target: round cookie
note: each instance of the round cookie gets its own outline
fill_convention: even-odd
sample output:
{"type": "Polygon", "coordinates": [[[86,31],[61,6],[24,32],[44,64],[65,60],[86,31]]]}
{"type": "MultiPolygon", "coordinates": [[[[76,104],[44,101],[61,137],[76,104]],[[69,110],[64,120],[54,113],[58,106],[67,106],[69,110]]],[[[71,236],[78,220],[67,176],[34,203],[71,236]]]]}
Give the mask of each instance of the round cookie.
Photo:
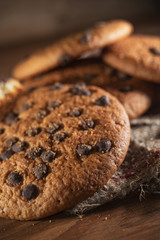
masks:
{"type": "Polygon", "coordinates": [[[145,198],[149,194],[153,193],[157,194],[160,193],[160,134],[160,114],[152,115],[143,117],[135,120],[131,121],[131,142],[125,159],[123,163],[104,187],[94,194],[93,196],[82,202],[73,208],[66,211],[71,214],[82,215],[87,212],[93,209],[97,208],[97,206],[103,205],[110,201],[117,199],[121,199],[125,197],[129,194],[138,193],[137,196],[139,195],[140,199],[145,198]]]}
{"type": "Polygon", "coordinates": [[[93,27],[85,31],[79,33],[73,34],[62,39],[45,48],[34,53],[26,59],[25,59],[17,65],[15,67],[13,70],[13,76],[19,79],[25,79],[29,77],[34,76],[59,66],[64,66],[70,62],[74,59],[80,57],[84,53],[94,49],[104,47],[104,46],[115,42],[129,35],[133,30],[133,26],[129,22],[122,20],[113,20],[115,21],[103,22],[98,23],[93,27]]]}
{"type": "Polygon", "coordinates": [[[0,81],[0,120],[4,119],[3,118],[12,108],[13,107],[16,100],[22,93],[23,92],[23,88],[21,84],[16,80],[11,78],[1,78],[0,81]]]}
{"type": "Polygon", "coordinates": [[[54,82],[71,83],[80,82],[84,82],[89,85],[95,85],[100,87],[109,92],[113,95],[118,98],[118,99],[123,105],[130,119],[136,118],[144,113],[148,110],[151,105],[154,94],[154,86],[150,83],[146,82],[130,76],[114,69],[108,66],[97,60],[83,60],[73,64],[69,67],[62,69],[53,71],[47,74],[37,77],[33,79],[29,79],[24,82],[24,87],[30,90],[33,88],[53,84],[54,82]]]}
{"type": "MultiPolygon", "coordinates": [[[[104,72],[106,68],[103,62],[99,59],[84,59],[82,60],[78,60],[66,67],[61,68],[54,70],[38,75],[33,78],[29,78],[25,80],[26,81],[21,80],[25,89],[29,91],[35,88],[38,88],[44,86],[50,85],[57,82],[66,83],[71,83],[84,82],[88,85],[91,81],[91,85],[96,85],[103,86],[104,84],[104,72]]],[[[108,82],[108,79],[105,80],[108,82]]]]}
{"type": "Polygon", "coordinates": [[[128,115],[130,120],[138,117],[145,113],[150,107],[152,103],[153,102],[155,89],[153,85],[149,83],[136,78],[119,71],[112,69],[111,72],[112,78],[111,76],[111,81],[108,83],[104,84],[103,89],[109,92],[119,100],[123,105],[128,115]]]}
{"type": "Polygon", "coordinates": [[[103,56],[104,62],[105,62],[115,68],[125,72],[126,73],[142,79],[154,82],[156,82],[160,83],[160,37],[140,35],[133,35],[108,47],[105,52],[103,56]]]}
{"type": "Polygon", "coordinates": [[[128,117],[122,105],[111,95],[102,89],[92,86],[87,87],[83,84],[77,85],[65,85],[57,84],[49,87],[38,89],[20,99],[13,110],[17,115],[17,122],[11,123],[5,119],[0,124],[6,128],[4,133],[0,137],[0,169],[1,173],[0,184],[0,216],[13,219],[37,219],[51,215],[71,207],[90,196],[104,185],[114,173],[119,165],[123,162],[128,148],[130,137],[130,126],[128,117]]]}

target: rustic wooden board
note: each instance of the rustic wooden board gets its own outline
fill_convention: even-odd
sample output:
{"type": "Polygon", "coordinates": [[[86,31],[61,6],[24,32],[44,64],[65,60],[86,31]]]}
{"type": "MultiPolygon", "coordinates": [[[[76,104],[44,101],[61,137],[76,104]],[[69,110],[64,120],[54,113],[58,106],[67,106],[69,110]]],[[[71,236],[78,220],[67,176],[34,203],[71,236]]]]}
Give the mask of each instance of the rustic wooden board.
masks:
{"type": "Polygon", "coordinates": [[[86,240],[97,240],[101,239],[114,240],[118,239],[129,240],[141,239],[142,240],[160,240],[160,206],[159,195],[154,196],[151,196],[140,202],[137,196],[130,196],[123,200],[117,200],[100,207],[91,213],[86,215],[81,218],[77,216],[68,216],[67,214],[63,213],[38,221],[16,221],[14,220],[0,219],[0,240],[45,240],[43,239],[51,240],[75,240],[79,239],[86,240]]]}

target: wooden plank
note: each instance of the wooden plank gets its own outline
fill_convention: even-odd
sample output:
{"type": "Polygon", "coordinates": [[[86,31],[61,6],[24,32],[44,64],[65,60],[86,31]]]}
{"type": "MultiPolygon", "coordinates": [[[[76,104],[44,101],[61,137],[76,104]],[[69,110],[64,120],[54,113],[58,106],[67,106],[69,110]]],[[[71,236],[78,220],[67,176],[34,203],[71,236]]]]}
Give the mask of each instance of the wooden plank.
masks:
{"type": "Polygon", "coordinates": [[[78,240],[76,239],[91,240],[104,239],[111,240],[120,239],[133,240],[137,239],[146,240],[152,240],[150,239],[159,240],[160,238],[160,204],[159,195],[151,196],[141,202],[139,201],[138,196],[132,195],[123,200],[117,200],[111,203],[109,203],[86,215],[81,218],[77,216],[68,216],[64,212],[48,218],[36,221],[18,221],[14,220],[0,219],[0,239],[7,240],[45,240],[43,239],[52,240],[78,240]]]}

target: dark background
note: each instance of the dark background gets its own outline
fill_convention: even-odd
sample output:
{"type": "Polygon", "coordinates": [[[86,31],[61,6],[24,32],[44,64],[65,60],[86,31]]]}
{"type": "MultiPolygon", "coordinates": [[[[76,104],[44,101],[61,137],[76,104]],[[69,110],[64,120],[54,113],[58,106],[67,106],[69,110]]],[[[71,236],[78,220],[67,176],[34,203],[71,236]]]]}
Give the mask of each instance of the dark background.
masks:
{"type": "Polygon", "coordinates": [[[54,39],[58,37],[63,36],[72,31],[77,31],[89,26],[90,26],[97,21],[107,20],[117,18],[123,18],[131,21],[135,26],[136,33],[137,32],[160,34],[160,0],[88,0],[0,0],[0,46],[16,45],[21,43],[37,41],[42,41],[48,39],[54,39]]]}
{"type": "Polygon", "coordinates": [[[52,43],[54,40],[72,32],[75,32],[86,28],[92,26],[95,22],[113,19],[122,18],[131,21],[134,25],[136,33],[140,33],[160,35],[160,0],[83,0],[0,0],[0,77],[10,76],[13,68],[17,62],[24,58],[27,55],[40,48],[52,43]]]}

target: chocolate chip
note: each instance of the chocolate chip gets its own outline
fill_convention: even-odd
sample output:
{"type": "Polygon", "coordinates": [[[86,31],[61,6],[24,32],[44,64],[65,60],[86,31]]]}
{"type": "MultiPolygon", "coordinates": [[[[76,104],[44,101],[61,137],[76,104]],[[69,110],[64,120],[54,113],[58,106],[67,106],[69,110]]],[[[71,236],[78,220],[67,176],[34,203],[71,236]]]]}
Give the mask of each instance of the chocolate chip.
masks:
{"type": "Polygon", "coordinates": [[[100,97],[101,98],[96,99],[95,104],[99,106],[106,106],[110,104],[110,101],[107,95],[104,95],[100,97]]]}
{"type": "Polygon", "coordinates": [[[22,197],[28,201],[32,199],[35,199],[38,195],[38,188],[34,185],[32,184],[28,184],[30,185],[27,185],[23,188],[22,193],[22,197]]]}
{"type": "Polygon", "coordinates": [[[28,88],[28,90],[29,94],[30,93],[34,91],[34,90],[38,88],[36,87],[32,87],[28,88]]]}
{"type": "Polygon", "coordinates": [[[94,121],[89,120],[85,120],[80,126],[81,129],[84,130],[88,130],[90,128],[94,128],[95,125],[94,121]]]}
{"type": "Polygon", "coordinates": [[[118,80],[119,79],[123,81],[126,81],[132,78],[133,77],[129,75],[119,71],[117,73],[118,80]]]}
{"type": "Polygon", "coordinates": [[[79,157],[82,157],[86,155],[87,156],[91,153],[92,149],[93,149],[91,145],[83,144],[82,145],[78,145],[77,149],[77,153],[79,157]]]}
{"type": "Polygon", "coordinates": [[[155,55],[160,56],[160,48],[152,47],[149,49],[151,53],[155,55]]]}
{"type": "Polygon", "coordinates": [[[125,93],[129,92],[133,90],[133,87],[129,85],[125,85],[120,88],[119,89],[120,91],[125,93]]]}
{"type": "Polygon", "coordinates": [[[111,147],[111,141],[107,139],[102,139],[98,142],[97,142],[96,146],[96,150],[101,153],[104,153],[109,151],[111,147]]]}
{"type": "Polygon", "coordinates": [[[64,141],[67,136],[66,133],[62,132],[58,133],[52,136],[52,140],[55,142],[60,142],[64,141]]]}
{"type": "Polygon", "coordinates": [[[51,86],[50,90],[53,91],[59,90],[62,89],[63,85],[62,84],[57,82],[56,84],[55,82],[55,84],[51,86]]]}
{"type": "Polygon", "coordinates": [[[70,110],[67,115],[70,117],[79,117],[83,112],[83,110],[78,108],[74,108],[70,110]]]}
{"type": "Polygon", "coordinates": [[[64,66],[71,62],[72,60],[72,56],[70,54],[66,53],[65,53],[61,55],[59,59],[59,62],[60,66],[64,66]]]}
{"type": "Polygon", "coordinates": [[[119,80],[126,81],[132,78],[133,77],[129,75],[115,69],[114,68],[111,72],[111,76],[116,76],[119,80]]]}
{"type": "Polygon", "coordinates": [[[41,147],[34,147],[30,149],[27,151],[27,154],[28,158],[33,159],[33,160],[37,158],[38,156],[39,158],[43,150],[41,147]]]}
{"type": "Polygon", "coordinates": [[[62,104],[62,102],[58,100],[54,100],[54,101],[49,102],[47,109],[50,111],[53,110],[58,107],[62,104]]]}
{"type": "Polygon", "coordinates": [[[41,158],[43,162],[51,162],[55,159],[56,155],[56,152],[54,152],[51,150],[44,150],[41,155],[41,158]]]}
{"type": "Polygon", "coordinates": [[[13,138],[8,139],[5,144],[7,148],[11,149],[11,148],[18,140],[19,139],[15,137],[11,137],[13,138]]]}
{"type": "Polygon", "coordinates": [[[88,82],[86,83],[90,82],[97,77],[98,77],[98,74],[86,74],[83,78],[85,82],[88,82]]]}
{"type": "Polygon", "coordinates": [[[0,128],[0,135],[2,135],[5,131],[5,129],[4,128],[0,128]]]}
{"type": "Polygon", "coordinates": [[[114,69],[109,67],[108,69],[107,67],[107,71],[109,68],[110,72],[110,76],[112,77],[113,76],[117,76],[117,74],[118,70],[114,69]]]}
{"type": "Polygon", "coordinates": [[[42,179],[48,175],[48,166],[47,168],[46,164],[42,163],[43,164],[36,165],[34,168],[34,173],[37,179],[40,179],[38,180],[42,179]]]}
{"type": "Polygon", "coordinates": [[[18,115],[17,113],[10,113],[5,117],[4,121],[7,125],[12,126],[14,124],[19,120],[18,115]]]}
{"type": "Polygon", "coordinates": [[[35,118],[37,121],[41,121],[48,115],[48,111],[44,110],[39,110],[39,111],[35,113],[35,118]]]}
{"type": "Polygon", "coordinates": [[[53,134],[58,131],[61,127],[59,124],[54,123],[50,123],[48,127],[46,128],[46,132],[51,133],[49,134],[53,134]]]}
{"type": "Polygon", "coordinates": [[[21,183],[23,179],[22,175],[21,175],[17,172],[12,172],[8,175],[7,179],[9,183],[13,186],[15,186],[21,183]]]}
{"type": "Polygon", "coordinates": [[[22,79],[20,80],[19,80],[22,85],[26,79],[22,79]]]}
{"type": "Polygon", "coordinates": [[[26,135],[30,137],[33,136],[37,135],[41,132],[41,128],[37,127],[38,128],[30,128],[26,131],[26,135]]]}
{"type": "Polygon", "coordinates": [[[77,84],[73,87],[70,89],[70,92],[75,95],[82,96],[90,96],[91,94],[90,90],[88,89],[84,83],[81,83],[77,84]]]}
{"type": "Polygon", "coordinates": [[[26,142],[18,141],[14,144],[13,145],[11,149],[13,150],[13,152],[17,153],[23,151],[27,148],[27,143],[26,142]]]}
{"type": "Polygon", "coordinates": [[[1,153],[0,155],[0,159],[1,161],[5,161],[11,157],[14,153],[11,149],[9,150],[7,150],[1,153]]]}
{"type": "Polygon", "coordinates": [[[90,42],[92,37],[91,34],[91,32],[89,31],[87,32],[86,32],[83,34],[79,40],[79,43],[82,44],[86,44],[90,42]]]}
{"type": "Polygon", "coordinates": [[[35,76],[34,75],[34,79],[42,78],[46,73],[45,71],[45,73],[41,73],[35,76]]]}
{"type": "Polygon", "coordinates": [[[24,112],[30,109],[33,105],[33,103],[31,102],[29,103],[24,103],[21,107],[20,112],[24,112]]]}

